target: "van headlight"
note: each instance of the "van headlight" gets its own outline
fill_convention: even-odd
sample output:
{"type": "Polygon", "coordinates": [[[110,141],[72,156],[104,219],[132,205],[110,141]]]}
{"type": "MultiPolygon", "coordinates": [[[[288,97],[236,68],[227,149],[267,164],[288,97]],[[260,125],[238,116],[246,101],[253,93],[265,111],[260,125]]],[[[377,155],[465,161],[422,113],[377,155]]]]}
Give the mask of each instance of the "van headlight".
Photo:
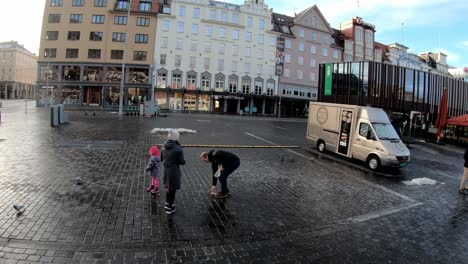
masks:
{"type": "Polygon", "coordinates": [[[387,160],[388,159],[393,160],[397,160],[396,155],[390,153],[386,153],[387,160]]]}

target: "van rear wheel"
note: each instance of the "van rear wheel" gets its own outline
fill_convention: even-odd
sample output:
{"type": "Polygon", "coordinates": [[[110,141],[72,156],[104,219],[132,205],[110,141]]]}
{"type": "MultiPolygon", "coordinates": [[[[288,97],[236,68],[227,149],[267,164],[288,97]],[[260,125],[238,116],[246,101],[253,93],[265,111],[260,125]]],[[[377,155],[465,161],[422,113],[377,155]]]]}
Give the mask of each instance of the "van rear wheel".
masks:
{"type": "Polygon", "coordinates": [[[319,142],[318,140],[317,147],[319,151],[320,152],[324,152],[326,149],[325,142],[322,140],[320,140],[319,142]]]}
{"type": "Polygon", "coordinates": [[[370,155],[367,159],[367,165],[369,169],[373,171],[377,171],[380,168],[381,164],[380,159],[375,155],[370,155]]]}

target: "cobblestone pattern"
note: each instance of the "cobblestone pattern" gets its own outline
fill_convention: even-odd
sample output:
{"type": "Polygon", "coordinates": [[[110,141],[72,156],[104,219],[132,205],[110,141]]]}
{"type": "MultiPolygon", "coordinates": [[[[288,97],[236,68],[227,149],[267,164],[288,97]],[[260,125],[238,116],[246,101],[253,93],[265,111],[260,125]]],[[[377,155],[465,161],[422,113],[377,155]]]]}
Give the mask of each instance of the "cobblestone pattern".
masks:
{"type": "MultiPolygon", "coordinates": [[[[232,198],[222,201],[212,200],[207,193],[211,181],[209,166],[199,161],[198,154],[205,149],[185,148],[187,165],[182,167],[183,178],[182,189],[176,196],[177,213],[168,218],[163,211],[164,193],[154,199],[143,190],[150,180],[144,173],[145,160],[143,156],[151,143],[161,143],[165,138],[147,132],[154,127],[175,127],[196,128],[197,135],[183,134],[181,143],[254,144],[267,144],[242,132],[249,132],[279,144],[305,144],[299,133],[274,130],[278,126],[294,129],[305,125],[299,122],[279,123],[268,121],[251,121],[238,118],[210,118],[202,115],[191,119],[183,115],[147,121],[129,117],[120,122],[112,115],[85,116],[80,112],[72,113],[72,124],[52,129],[40,121],[47,120],[47,113],[26,114],[27,119],[20,122],[8,121],[21,114],[7,113],[0,129],[0,158],[0,263],[313,263],[462,263],[467,257],[467,198],[456,193],[460,170],[456,165],[461,161],[458,153],[416,144],[412,149],[413,164],[403,171],[403,177],[396,179],[378,177],[335,162],[313,156],[308,160],[281,149],[233,149],[242,159],[241,166],[229,179],[232,198]],[[434,186],[405,186],[401,181],[423,176],[438,180],[434,186]],[[21,215],[16,215],[12,204],[26,205],[26,211],[21,215]],[[435,155],[443,155],[436,165],[432,165],[435,155]],[[280,154],[288,158],[281,162],[280,154]]],[[[311,155],[298,149],[304,155],[311,155]]]]}

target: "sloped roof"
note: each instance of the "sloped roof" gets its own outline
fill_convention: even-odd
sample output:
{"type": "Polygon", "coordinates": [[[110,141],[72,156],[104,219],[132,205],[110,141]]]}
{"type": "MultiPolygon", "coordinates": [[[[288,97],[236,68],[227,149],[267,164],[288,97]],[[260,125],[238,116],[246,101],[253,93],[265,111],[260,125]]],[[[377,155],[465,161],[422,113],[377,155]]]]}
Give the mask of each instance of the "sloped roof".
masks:
{"type": "Polygon", "coordinates": [[[284,15],[277,13],[272,13],[272,17],[273,31],[278,32],[285,34],[294,36],[290,28],[294,25],[294,18],[286,15],[284,15]]]}

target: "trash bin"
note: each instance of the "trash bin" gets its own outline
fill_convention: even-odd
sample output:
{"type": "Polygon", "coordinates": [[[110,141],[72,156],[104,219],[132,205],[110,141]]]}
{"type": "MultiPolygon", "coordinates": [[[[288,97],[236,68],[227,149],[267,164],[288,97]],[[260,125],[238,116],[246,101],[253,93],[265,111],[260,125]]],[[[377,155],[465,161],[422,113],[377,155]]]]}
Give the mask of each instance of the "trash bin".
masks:
{"type": "Polygon", "coordinates": [[[51,127],[57,127],[59,124],[59,110],[57,105],[51,105],[50,108],[50,123],[51,127]]]}
{"type": "Polygon", "coordinates": [[[58,120],[59,124],[64,124],[68,122],[68,115],[65,111],[64,105],[63,104],[59,104],[58,107],[58,120]]]}

